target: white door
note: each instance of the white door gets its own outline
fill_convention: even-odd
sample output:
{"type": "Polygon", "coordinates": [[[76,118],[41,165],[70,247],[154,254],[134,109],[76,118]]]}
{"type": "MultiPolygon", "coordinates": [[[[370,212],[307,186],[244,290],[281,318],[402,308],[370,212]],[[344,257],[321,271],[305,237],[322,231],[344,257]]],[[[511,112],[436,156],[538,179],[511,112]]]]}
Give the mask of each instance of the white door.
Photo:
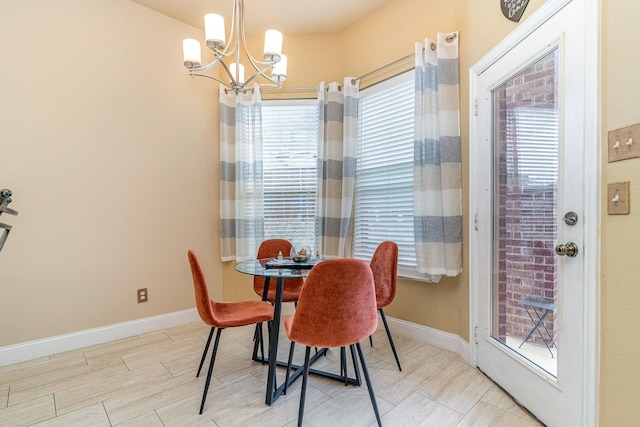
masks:
{"type": "Polygon", "coordinates": [[[472,318],[477,345],[472,356],[478,367],[548,426],[583,426],[595,423],[595,303],[597,264],[598,181],[597,127],[597,105],[591,89],[595,67],[586,25],[591,0],[550,1],[491,54],[492,59],[471,70],[474,111],[472,119],[471,178],[471,200],[474,219],[471,241],[472,289],[472,318]]]}

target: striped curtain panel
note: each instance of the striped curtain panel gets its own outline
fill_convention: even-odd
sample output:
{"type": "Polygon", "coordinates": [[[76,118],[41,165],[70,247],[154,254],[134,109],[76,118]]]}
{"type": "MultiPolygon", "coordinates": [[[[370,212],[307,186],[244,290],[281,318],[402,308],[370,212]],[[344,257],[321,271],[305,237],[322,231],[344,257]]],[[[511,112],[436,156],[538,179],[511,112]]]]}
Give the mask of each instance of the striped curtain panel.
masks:
{"type": "Polygon", "coordinates": [[[219,90],[220,126],[220,173],[221,257],[223,261],[255,259],[259,245],[264,239],[263,203],[264,199],[262,164],[262,142],[261,97],[257,84],[252,90],[239,94],[228,92],[221,86],[219,90]]]}
{"type": "Polygon", "coordinates": [[[438,33],[437,43],[427,39],[424,46],[416,42],[416,62],[415,69],[416,89],[414,167],[414,226],[418,272],[433,275],[457,276],[462,270],[462,215],[461,192],[461,157],[458,56],[458,32],[446,34],[438,33]]]}
{"type": "Polygon", "coordinates": [[[352,83],[353,78],[347,77],[342,86],[335,82],[328,85],[321,83],[318,90],[319,125],[318,136],[318,177],[316,217],[316,252],[326,258],[351,257],[352,210],[355,184],[355,167],[357,151],[358,82],[352,83]]]}

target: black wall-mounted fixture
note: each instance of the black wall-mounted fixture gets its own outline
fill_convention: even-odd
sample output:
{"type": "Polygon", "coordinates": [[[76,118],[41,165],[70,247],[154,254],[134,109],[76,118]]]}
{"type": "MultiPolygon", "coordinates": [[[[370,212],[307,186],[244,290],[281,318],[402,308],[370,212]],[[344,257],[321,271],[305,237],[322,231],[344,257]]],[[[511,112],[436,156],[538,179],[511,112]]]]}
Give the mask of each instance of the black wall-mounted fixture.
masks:
{"type": "MultiPolygon", "coordinates": [[[[9,208],[8,205],[11,201],[12,192],[8,189],[0,190],[0,215],[6,213],[12,215],[18,215],[18,212],[14,210],[9,208]]],[[[0,234],[0,251],[1,251],[5,243],[12,228],[10,225],[0,222],[0,229],[3,229],[2,234],[0,234]]]]}

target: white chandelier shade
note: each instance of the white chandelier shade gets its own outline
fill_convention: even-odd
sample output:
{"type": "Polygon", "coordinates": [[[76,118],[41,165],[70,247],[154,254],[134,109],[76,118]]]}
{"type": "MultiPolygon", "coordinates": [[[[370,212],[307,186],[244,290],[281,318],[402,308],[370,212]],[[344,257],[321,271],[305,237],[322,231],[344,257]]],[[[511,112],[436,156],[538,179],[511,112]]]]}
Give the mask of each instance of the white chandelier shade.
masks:
{"type": "Polygon", "coordinates": [[[224,49],[225,45],[225,31],[224,18],[217,14],[210,13],[205,15],[204,19],[205,21],[205,36],[207,47],[217,49],[224,49]]]}
{"type": "Polygon", "coordinates": [[[229,69],[230,67],[230,73],[233,78],[241,85],[244,83],[244,66],[241,64],[231,63],[229,69]],[[238,65],[237,67],[235,66],[238,65]]]}
{"type": "Polygon", "coordinates": [[[263,55],[264,61],[257,60],[252,56],[247,48],[244,25],[244,0],[234,0],[231,30],[228,39],[226,36],[224,18],[217,14],[212,13],[205,15],[205,32],[206,46],[213,51],[214,60],[206,65],[202,66],[201,48],[200,43],[194,39],[183,39],[183,61],[191,76],[207,77],[219,82],[227,88],[238,93],[244,91],[249,84],[259,77],[266,79],[267,83],[258,83],[262,85],[280,87],[287,77],[287,58],[282,52],[283,36],[279,31],[270,29],[265,32],[264,49],[263,55]],[[202,73],[219,64],[229,80],[227,82],[216,76],[202,73]],[[244,72],[245,68],[241,63],[241,59],[247,59],[253,74],[245,80],[244,72]]]}

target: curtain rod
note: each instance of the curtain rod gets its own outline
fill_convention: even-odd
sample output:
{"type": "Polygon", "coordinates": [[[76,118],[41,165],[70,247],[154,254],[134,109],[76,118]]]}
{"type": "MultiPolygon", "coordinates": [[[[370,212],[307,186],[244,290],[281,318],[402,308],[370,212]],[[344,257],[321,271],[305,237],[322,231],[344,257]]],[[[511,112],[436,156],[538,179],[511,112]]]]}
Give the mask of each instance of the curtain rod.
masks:
{"type": "MultiPolygon", "coordinates": [[[[405,56],[401,58],[395,60],[363,75],[352,79],[351,82],[352,84],[356,84],[356,82],[382,71],[409,59],[416,55],[412,53],[405,56]]],[[[318,87],[283,87],[279,88],[266,88],[260,90],[266,92],[306,92],[317,91],[318,87]]],[[[340,88],[343,85],[339,85],[340,88]]]]}
{"type": "Polygon", "coordinates": [[[318,88],[318,87],[290,87],[273,88],[267,87],[265,88],[261,88],[261,92],[280,92],[284,91],[289,92],[289,91],[294,92],[316,92],[318,88]]]}
{"type": "MultiPolygon", "coordinates": [[[[354,84],[359,80],[361,80],[398,64],[414,57],[416,53],[412,53],[401,58],[395,60],[363,75],[359,77],[355,78],[350,81],[354,84]]],[[[445,40],[450,43],[456,37],[456,33],[452,33],[451,35],[447,36],[445,40]]],[[[433,52],[438,48],[435,42],[431,42],[430,47],[433,52]]]]}
{"type": "MultiPolygon", "coordinates": [[[[351,80],[351,84],[356,84],[357,81],[364,79],[394,66],[415,56],[415,54],[411,53],[373,70],[351,80]]],[[[279,88],[267,88],[261,89],[261,91],[270,92],[307,92],[316,91],[318,87],[293,87],[289,88],[285,87],[279,88]]],[[[456,33],[452,33],[444,39],[448,42],[451,42],[456,37],[456,33]]],[[[431,50],[435,51],[437,47],[436,43],[432,42],[430,45],[431,50]]]]}
{"type": "MultiPolygon", "coordinates": [[[[368,77],[384,70],[392,67],[397,64],[412,58],[415,54],[411,53],[401,58],[395,60],[363,75],[352,79],[351,83],[355,85],[357,81],[368,77]]],[[[297,92],[304,91],[316,91],[318,87],[282,87],[280,88],[267,88],[261,89],[261,91],[268,92],[286,92],[293,91],[297,92]]],[[[343,85],[339,85],[340,87],[343,85]]]]}
{"type": "Polygon", "coordinates": [[[414,57],[415,54],[412,53],[401,58],[395,60],[360,76],[361,77],[353,78],[351,81],[352,84],[356,84],[357,81],[364,79],[394,66],[409,59],[414,57]]]}

